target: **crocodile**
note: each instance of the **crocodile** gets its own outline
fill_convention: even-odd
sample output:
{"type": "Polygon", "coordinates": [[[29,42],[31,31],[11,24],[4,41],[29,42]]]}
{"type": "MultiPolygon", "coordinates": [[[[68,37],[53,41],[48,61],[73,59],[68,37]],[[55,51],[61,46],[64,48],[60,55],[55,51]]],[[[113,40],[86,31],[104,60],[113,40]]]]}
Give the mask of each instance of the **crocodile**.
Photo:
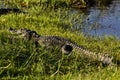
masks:
{"type": "Polygon", "coordinates": [[[81,54],[81,53],[83,54],[92,60],[96,60],[101,62],[106,65],[113,65],[113,61],[112,63],[113,58],[114,57],[110,56],[107,54],[98,53],[92,52],[86,49],[74,42],[69,39],[63,38],[59,36],[44,36],[40,35],[35,31],[25,28],[20,29],[16,29],[10,28],[9,30],[11,33],[21,35],[22,38],[26,40],[27,38],[27,40],[31,40],[35,42],[36,44],[45,45],[43,46],[48,46],[52,47],[53,46],[59,48],[60,48],[60,50],[64,53],[68,54],[75,50],[76,51],[80,51],[77,53],[81,54]]]}

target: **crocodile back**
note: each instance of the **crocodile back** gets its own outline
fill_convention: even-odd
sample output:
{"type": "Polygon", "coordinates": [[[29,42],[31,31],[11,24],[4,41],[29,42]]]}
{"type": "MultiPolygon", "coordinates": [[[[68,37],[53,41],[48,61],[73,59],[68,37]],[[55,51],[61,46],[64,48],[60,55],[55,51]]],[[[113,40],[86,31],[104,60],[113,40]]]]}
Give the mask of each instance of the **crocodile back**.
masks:
{"type": "Polygon", "coordinates": [[[42,45],[42,43],[47,46],[51,46],[49,45],[57,47],[55,46],[60,46],[58,47],[62,49],[63,47],[64,50],[61,51],[65,52],[66,52],[66,51],[70,53],[71,52],[74,50],[75,52],[76,50],[78,54],[82,54],[86,56],[92,60],[97,60],[103,62],[103,64],[105,64],[109,65],[110,64],[111,66],[112,62],[113,57],[112,57],[108,55],[104,55],[106,54],[92,52],[88,50],[74,42],[68,39],[62,38],[58,36],[40,36],[38,41],[40,45],[41,43],[42,45]],[[65,48],[65,47],[69,47],[67,48],[66,49],[68,50],[65,50],[65,48]]]}
{"type": "Polygon", "coordinates": [[[76,50],[78,54],[82,54],[85,55],[92,60],[96,60],[100,61],[105,64],[109,65],[110,64],[111,66],[112,62],[112,57],[110,57],[107,55],[103,55],[102,53],[98,53],[92,52],[86,49],[74,42],[69,39],[64,38],[57,36],[43,36],[39,35],[34,31],[27,29],[26,28],[17,30],[12,28],[10,28],[9,31],[11,31],[13,33],[19,34],[21,35],[22,33],[22,37],[25,39],[30,40],[34,40],[32,41],[36,42],[41,45],[47,47],[57,48],[62,50],[62,52],[69,53],[75,50],[75,52],[76,50]]]}

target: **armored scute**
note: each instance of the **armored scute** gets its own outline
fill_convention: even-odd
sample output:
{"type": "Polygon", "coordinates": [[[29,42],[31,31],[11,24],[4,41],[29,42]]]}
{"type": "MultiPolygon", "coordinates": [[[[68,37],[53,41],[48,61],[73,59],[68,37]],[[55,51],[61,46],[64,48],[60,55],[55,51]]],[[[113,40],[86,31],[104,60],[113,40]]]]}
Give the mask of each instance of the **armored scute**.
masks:
{"type": "Polygon", "coordinates": [[[8,30],[12,33],[16,34],[21,35],[22,38],[26,40],[32,40],[36,43],[42,46],[49,47],[54,47],[58,48],[64,53],[68,54],[72,52],[73,51],[77,51],[77,53],[86,55],[87,57],[93,60],[97,60],[102,62],[102,63],[107,65],[111,65],[113,64],[112,61],[113,57],[109,57],[109,55],[104,55],[101,53],[96,54],[96,53],[88,51],[88,50],[83,48],[83,47],[72,41],[68,39],[63,38],[58,36],[42,36],[36,33],[38,32],[34,31],[24,28],[25,29],[20,29],[16,30],[16,29],[11,28],[8,30]]]}

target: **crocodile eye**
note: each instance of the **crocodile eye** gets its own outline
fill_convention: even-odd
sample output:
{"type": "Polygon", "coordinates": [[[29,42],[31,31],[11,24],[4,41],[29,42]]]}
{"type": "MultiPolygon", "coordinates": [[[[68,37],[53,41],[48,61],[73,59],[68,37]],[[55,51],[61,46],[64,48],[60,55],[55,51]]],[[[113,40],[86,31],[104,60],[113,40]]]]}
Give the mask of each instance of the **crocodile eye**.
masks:
{"type": "Polygon", "coordinates": [[[11,33],[16,33],[17,32],[16,29],[14,29],[10,27],[9,30],[11,33]]]}
{"type": "Polygon", "coordinates": [[[62,52],[64,53],[68,53],[72,52],[73,48],[71,45],[64,45],[62,48],[62,52]]]}

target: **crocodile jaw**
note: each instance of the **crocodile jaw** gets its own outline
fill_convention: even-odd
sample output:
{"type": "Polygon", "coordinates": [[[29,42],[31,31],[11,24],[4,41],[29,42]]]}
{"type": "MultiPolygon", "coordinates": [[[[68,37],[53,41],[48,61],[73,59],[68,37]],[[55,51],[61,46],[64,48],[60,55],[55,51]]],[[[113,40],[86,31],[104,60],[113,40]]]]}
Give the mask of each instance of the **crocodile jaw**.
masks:
{"type": "Polygon", "coordinates": [[[19,29],[19,30],[11,28],[10,27],[9,32],[13,33],[11,34],[16,34],[18,36],[19,34],[19,37],[23,37],[26,36],[27,32],[28,33],[26,29],[25,28],[23,29],[19,29]]]}

